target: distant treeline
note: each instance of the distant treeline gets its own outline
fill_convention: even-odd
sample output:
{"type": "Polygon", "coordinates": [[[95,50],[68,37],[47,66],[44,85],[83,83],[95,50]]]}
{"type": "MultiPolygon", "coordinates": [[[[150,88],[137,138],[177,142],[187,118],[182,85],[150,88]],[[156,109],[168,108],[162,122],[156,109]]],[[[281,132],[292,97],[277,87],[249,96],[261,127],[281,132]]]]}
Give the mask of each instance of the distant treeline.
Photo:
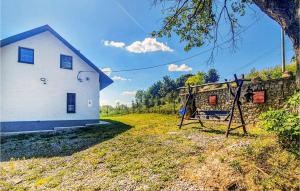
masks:
{"type": "MultiPolygon", "coordinates": [[[[132,101],[131,105],[126,105],[118,103],[114,107],[107,105],[101,106],[101,116],[121,115],[131,113],[157,113],[172,114],[177,113],[180,108],[179,97],[179,92],[178,88],[183,86],[192,85],[200,85],[204,83],[208,83],[217,82],[219,79],[219,75],[217,69],[210,69],[207,73],[203,72],[199,72],[195,74],[185,74],[175,79],[172,79],[168,76],[164,76],[162,80],[158,81],[151,85],[148,89],[144,90],[138,90],[135,96],[135,100],[132,101]]],[[[269,79],[274,79],[282,77],[281,66],[277,66],[258,71],[254,67],[247,75],[246,73],[246,78],[253,78],[259,76],[264,80],[269,79]]],[[[295,60],[292,60],[292,63],[286,66],[286,70],[292,72],[295,76],[296,69],[296,65],[295,60]]]]}
{"type": "Polygon", "coordinates": [[[219,80],[219,76],[216,69],[210,69],[207,73],[199,72],[195,75],[191,74],[185,74],[175,79],[172,79],[168,76],[164,76],[163,79],[158,81],[151,85],[148,89],[144,90],[139,90],[136,92],[135,99],[130,106],[123,104],[117,103],[115,107],[105,105],[101,107],[101,115],[107,116],[114,115],[118,115],[132,113],[158,113],[173,114],[178,112],[180,106],[179,101],[179,87],[187,86],[188,84],[192,85],[196,85],[211,82],[215,82],[219,80]]]}

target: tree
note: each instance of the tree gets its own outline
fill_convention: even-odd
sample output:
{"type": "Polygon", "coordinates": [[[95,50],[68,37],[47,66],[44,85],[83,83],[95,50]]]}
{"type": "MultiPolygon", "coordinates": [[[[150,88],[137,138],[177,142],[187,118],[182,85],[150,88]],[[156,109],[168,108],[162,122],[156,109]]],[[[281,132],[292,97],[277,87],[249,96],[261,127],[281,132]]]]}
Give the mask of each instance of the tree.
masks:
{"type": "Polygon", "coordinates": [[[185,83],[188,78],[194,75],[190,74],[184,74],[182,75],[176,79],[176,82],[175,80],[176,86],[177,88],[185,86],[185,83]]]}
{"type": "Polygon", "coordinates": [[[161,81],[159,81],[155,83],[149,87],[148,91],[151,95],[153,98],[159,97],[157,98],[160,98],[161,97],[159,93],[161,88],[162,88],[162,84],[163,85],[161,81]]]}
{"type": "Polygon", "coordinates": [[[136,112],[135,111],[135,104],[133,99],[131,105],[132,109],[132,113],[136,112]]]}
{"type": "Polygon", "coordinates": [[[205,82],[204,79],[205,73],[203,72],[198,72],[197,74],[188,78],[185,83],[186,86],[191,85],[200,85],[204,83],[205,82]]]}
{"type": "Polygon", "coordinates": [[[137,105],[139,105],[143,103],[144,91],[142,90],[138,90],[136,93],[135,97],[137,105]]]}
{"type": "Polygon", "coordinates": [[[249,73],[249,74],[246,75],[246,78],[251,79],[259,76],[259,71],[254,68],[252,68],[249,73]]]}
{"type": "MultiPolygon", "coordinates": [[[[154,31],[151,35],[161,37],[164,35],[171,37],[173,31],[180,37],[181,41],[187,42],[185,49],[187,51],[194,47],[199,47],[206,43],[213,43],[215,49],[218,47],[217,43],[218,39],[219,29],[218,27],[221,20],[228,21],[231,38],[227,41],[233,43],[235,45],[236,40],[239,35],[238,30],[239,29],[238,18],[245,15],[245,11],[246,7],[253,3],[256,5],[265,13],[279,24],[290,38],[292,42],[296,57],[297,72],[296,76],[298,87],[300,87],[300,50],[299,41],[300,37],[299,32],[300,12],[299,5],[299,0],[225,0],[217,2],[213,0],[170,0],[154,0],[155,3],[160,2],[165,2],[164,7],[166,7],[164,11],[167,15],[164,20],[162,28],[158,31],[154,31]]],[[[212,50],[211,56],[213,59],[214,52],[212,50]]]]}
{"type": "Polygon", "coordinates": [[[104,105],[102,106],[101,106],[100,110],[101,114],[105,114],[107,117],[108,115],[114,108],[112,106],[108,105],[104,105]]]}
{"type": "Polygon", "coordinates": [[[216,82],[218,81],[220,76],[219,75],[216,69],[208,69],[210,70],[206,73],[208,74],[205,74],[204,79],[205,79],[205,83],[211,83],[216,82]]]}
{"type": "Polygon", "coordinates": [[[143,105],[146,106],[147,111],[149,112],[150,102],[150,98],[151,98],[150,94],[146,93],[143,95],[143,105]]]}
{"type": "Polygon", "coordinates": [[[161,97],[166,97],[166,95],[172,91],[176,91],[176,85],[174,81],[175,80],[172,80],[169,76],[165,76],[163,77],[162,86],[159,93],[160,93],[161,97]]]}

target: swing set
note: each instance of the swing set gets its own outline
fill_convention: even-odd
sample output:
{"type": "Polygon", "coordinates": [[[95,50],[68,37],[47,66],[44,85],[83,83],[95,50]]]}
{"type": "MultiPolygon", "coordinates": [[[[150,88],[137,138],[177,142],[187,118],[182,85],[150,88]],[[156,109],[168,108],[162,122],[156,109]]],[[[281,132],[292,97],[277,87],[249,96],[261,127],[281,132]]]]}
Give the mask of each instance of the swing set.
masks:
{"type": "Polygon", "coordinates": [[[232,81],[227,81],[225,78],[225,82],[215,83],[209,83],[201,85],[202,86],[215,85],[221,85],[226,84],[228,90],[230,95],[234,97],[234,99],[230,109],[230,111],[216,110],[201,110],[198,108],[194,109],[196,110],[190,115],[195,117],[189,118],[189,120],[197,120],[197,122],[192,122],[186,123],[184,124],[185,117],[187,113],[187,108],[189,104],[195,105],[195,95],[192,90],[193,87],[189,86],[188,85],[188,90],[187,99],[184,106],[182,114],[182,117],[179,125],[178,125],[180,130],[182,126],[194,123],[200,123],[201,127],[204,127],[203,123],[201,120],[201,115],[205,115],[208,117],[212,117],[220,120],[222,116],[223,117],[225,117],[223,121],[228,121],[226,133],[226,137],[228,137],[230,132],[237,129],[242,127],[244,135],[248,134],[247,133],[246,126],[243,116],[240,99],[241,95],[242,87],[245,81],[252,81],[248,79],[244,79],[244,75],[243,74],[241,78],[237,78],[236,74],[234,74],[234,80],[232,81]],[[234,113],[236,107],[237,107],[239,114],[241,125],[239,125],[235,127],[231,127],[232,121],[233,121],[234,113]],[[232,83],[235,83],[237,87],[235,89],[232,87],[232,83]]]}

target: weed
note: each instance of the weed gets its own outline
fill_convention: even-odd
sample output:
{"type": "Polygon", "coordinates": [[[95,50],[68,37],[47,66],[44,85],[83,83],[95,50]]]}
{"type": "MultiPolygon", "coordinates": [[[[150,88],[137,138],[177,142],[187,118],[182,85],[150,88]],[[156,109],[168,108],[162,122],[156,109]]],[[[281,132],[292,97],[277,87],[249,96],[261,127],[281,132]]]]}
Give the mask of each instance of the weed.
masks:
{"type": "Polygon", "coordinates": [[[242,173],[242,168],[239,161],[235,160],[233,160],[229,162],[229,166],[233,168],[236,172],[242,173]]]}
{"type": "Polygon", "coordinates": [[[49,177],[41,178],[36,181],[35,184],[36,187],[47,184],[54,178],[50,176],[49,177]]]}
{"type": "Polygon", "coordinates": [[[204,163],[206,159],[206,156],[202,155],[200,155],[197,157],[197,161],[200,163],[204,163]]]}

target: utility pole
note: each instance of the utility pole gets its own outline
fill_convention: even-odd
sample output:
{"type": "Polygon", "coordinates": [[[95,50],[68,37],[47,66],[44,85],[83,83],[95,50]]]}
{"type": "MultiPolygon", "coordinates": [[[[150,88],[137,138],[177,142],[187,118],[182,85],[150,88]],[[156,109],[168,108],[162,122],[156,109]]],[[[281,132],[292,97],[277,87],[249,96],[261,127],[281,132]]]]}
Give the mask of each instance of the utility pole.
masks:
{"type": "Polygon", "coordinates": [[[285,33],[283,28],[281,28],[281,32],[282,46],[282,73],[285,72],[285,41],[284,37],[285,33]]]}

